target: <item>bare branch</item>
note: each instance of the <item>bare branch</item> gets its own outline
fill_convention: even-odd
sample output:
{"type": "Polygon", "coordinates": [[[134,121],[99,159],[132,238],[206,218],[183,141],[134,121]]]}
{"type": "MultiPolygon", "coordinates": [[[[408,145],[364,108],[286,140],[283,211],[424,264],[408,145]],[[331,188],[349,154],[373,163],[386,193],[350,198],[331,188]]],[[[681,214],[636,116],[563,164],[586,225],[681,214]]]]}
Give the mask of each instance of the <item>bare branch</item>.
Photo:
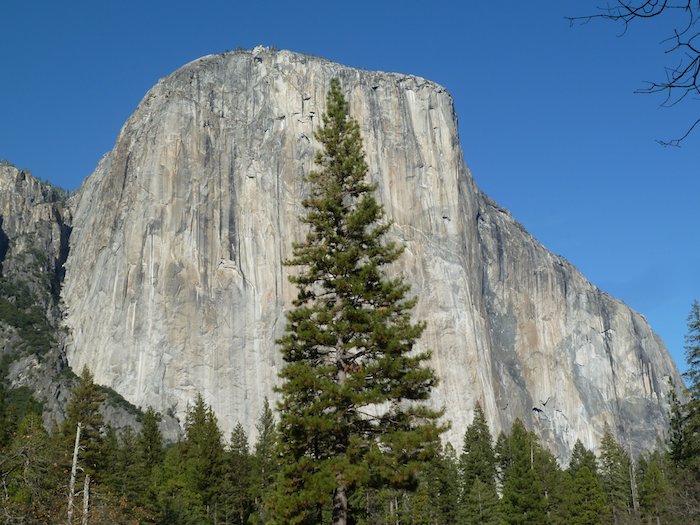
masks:
{"type": "Polygon", "coordinates": [[[684,135],[678,138],[679,139],[674,139],[670,141],[665,141],[657,140],[657,143],[663,146],[669,146],[680,147],[681,142],[690,135],[690,134],[700,123],[700,118],[698,118],[687,130],[684,135]]]}
{"type": "MultiPolygon", "coordinates": [[[[672,35],[661,42],[670,46],[663,52],[678,58],[678,65],[665,68],[665,81],[647,81],[646,86],[635,91],[643,94],[665,93],[665,99],[661,107],[672,107],[687,99],[688,94],[700,94],[700,46],[696,44],[700,37],[700,32],[696,31],[700,13],[700,0],[617,0],[614,4],[598,8],[599,12],[595,14],[575,17],[566,17],[570,24],[585,24],[596,19],[601,19],[620,23],[624,26],[620,36],[625,34],[630,24],[637,20],[646,20],[655,18],[672,11],[681,13],[684,17],[681,26],[674,28],[672,35]]],[[[698,125],[697,119],[681,138],[668,141],[657,140],[658,144],[678,146],[698,125]]]]}

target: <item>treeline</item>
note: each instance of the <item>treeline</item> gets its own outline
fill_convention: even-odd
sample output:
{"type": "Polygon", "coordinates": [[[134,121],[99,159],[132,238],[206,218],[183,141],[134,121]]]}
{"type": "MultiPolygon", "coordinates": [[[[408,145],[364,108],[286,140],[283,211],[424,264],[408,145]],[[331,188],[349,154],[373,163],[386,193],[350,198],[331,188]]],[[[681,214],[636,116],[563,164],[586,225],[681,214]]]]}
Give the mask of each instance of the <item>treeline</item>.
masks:
{"type": "Polygon", "coordinates": [[[275,422],[272,411],[266,402],[257,426],[257,440],[251,450],[246,432],[239,424],[225,440],[212,410],[199,395],[187,411],[183,434],[177,443],[166,445],[159,429],[159,415],[150,408],[141,417],[141,429],[137,432],[127,428],[118,433],[104,422],[100,409],[105,397],[88,370],[84,370],[73,389],[73,395],[67,408],[65,422],[47,432],[42,424],[41,407],[26,396],[17,403],[0,394],[0,466],[1,486],[0,523],[72,523],[109,524],[153,523],[166,524],[205,524],[264,523],[263,498],[277,471],[275,422]],[[70,482],[78,426],[80,427],[74,479],[70,482]]]}
{"type": "MultiPolygon", "coordinates": [[[[85,370],[75,385],[64,423],[47,432],[42,425],[39,406],[26,399],[2,399],[1,514],[2,523],[68,523],[71,474],[78,422],[81,428],[76,465],[72,511],[73,523],[108,524],[261,524],[270,522],[269,502],[282,461],[278,453],[278,434],[273,413],[267,402],[257,424],[257,437],[252,446],[241,424],[228,436],[223,436],[212,410],[199,395],[187,411],[183,434],[179,442],[166,446],[158,426],[159,416],[151,408],[143,414],[139,432],[126,429],[118,433],[103,421],[100,408],[105,396],[85,370]]],[[[494,442],[481,408],[477,406],[459,453],[447,443],[424,468],[412,490],[359,489],[349,503],[357,525],[562,524],[700,523],[700,484],[697,470],[690,465],[698,458],[672,456],[678,450],[650,452],[635,460],[609,431],[604,435],[597,457],[577,441],[568,468],[562,469],[553,456],[518,419],[508,435],[501,433],[494,442]]],[[[330,524],[331,497],[322,513],[330,524]]],[[[685,404],[676,406],[681,414],[685,404]]]]}

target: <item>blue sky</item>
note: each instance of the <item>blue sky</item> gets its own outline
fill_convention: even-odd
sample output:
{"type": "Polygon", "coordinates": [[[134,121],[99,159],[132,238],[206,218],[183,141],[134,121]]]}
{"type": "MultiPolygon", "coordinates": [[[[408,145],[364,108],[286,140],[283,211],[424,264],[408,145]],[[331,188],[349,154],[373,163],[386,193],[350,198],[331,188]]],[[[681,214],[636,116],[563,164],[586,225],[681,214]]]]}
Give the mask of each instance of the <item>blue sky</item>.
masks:
{"type": "Polygon", "coordinates": [[[70,2],[4,0],[0,6],[0,156],[58,185],[74,190],[91,173],[101,156],[111,149],[121,126],[153,83],[182,65],[203,55],[264,44],[320,56],[355,67],[415,74],[443,84],[454,96],[465,158],[479,186],[515,216],[542,244],[571,261],[595,284],[644,314],[683,370],[683,338],[691,302],[700,296],[700,241],[698,156],[700,130],[685,141],[682,148],[663,148],[654,141],[680,136],[700,111],[695,99],[671,109],[659,108],[663,98],[632,93],[647,80],[660,79],[668,59],[660,42],[670,31],[667,23],[634,26],[621,38],[621,28],[604,21],[571,28],[564,16],[592,13],[600,2],[567,0],[484,2],[469,1],[425,2],[399,1],[305,2],[168,1],[70,2]]]}

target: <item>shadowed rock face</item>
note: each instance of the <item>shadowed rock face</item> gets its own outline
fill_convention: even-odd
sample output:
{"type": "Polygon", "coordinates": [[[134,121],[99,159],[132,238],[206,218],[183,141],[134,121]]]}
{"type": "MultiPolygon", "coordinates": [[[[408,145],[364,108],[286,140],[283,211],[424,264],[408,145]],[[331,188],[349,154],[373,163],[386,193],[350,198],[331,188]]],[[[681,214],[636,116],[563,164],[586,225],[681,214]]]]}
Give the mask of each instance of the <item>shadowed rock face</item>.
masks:
{"type": "Polygon", "coordinates": [[[7,367],[7,374],[1,379],[8,388],[28,387],[44,406],[44,419],[48,427],[55,420],[61,420],[68,389],[60,374],[65,365],[61,352],[61,334],[58,329],[61,315],[58,298],[68,246],[71,217],[63,202],[66,193],[40,181],[24,170],[19,169],[7,162],[0,160],[0,304],[0,354],[7,367]],[[29,329],[27,318],[32,318],[29,329]],[[23,319],[20,314],[29,316],[23,319]]]}
{"type": "Polygon", "coordinates": [[[576,269],[538,244],[511,216],[478,190],[462,158],[452,100],[443,88],[422,78],[352,69],[312,57],[258,48],[253,51],[204,57],[165,77],[149,92],[123,128],[115,146],[73,199],[74,227],[62,296],[67,308],[66,323],[72,334],[67,357],[75,370],[90,366],[98,382],[111,386],[135,404],[183,414],[189,401],[200,391],[215,410],[226,434],[238,420],[251,432],[266,395],[271,397],[281,362],[274,340],[284,332],[285,311],[296,293],[281,262],[303,234],[297,219],[306,190],[302,177],[312,166],[317,144],[313,135],[325,106],[325,96],[332,78],[339,77],[363,135],[371,177],[379,184],[378,195],[394,225],[390,235],[407,247],[404,255],[392,270],[406,276],[419,300],[415,315],[429,323],[420,345],[433,351],[433,364],[441,380],[432,399],[453,423],[448,438],[458,446],[477,400],[483,405],[493,431],[507,430],[517,416],[542,435],[562,459],[578,439],[594,449],[607,424],[634,447],[653,446],[666,420],[666,377],[681,381],[670,357],[643,317],[588,283],[576,269]]]}

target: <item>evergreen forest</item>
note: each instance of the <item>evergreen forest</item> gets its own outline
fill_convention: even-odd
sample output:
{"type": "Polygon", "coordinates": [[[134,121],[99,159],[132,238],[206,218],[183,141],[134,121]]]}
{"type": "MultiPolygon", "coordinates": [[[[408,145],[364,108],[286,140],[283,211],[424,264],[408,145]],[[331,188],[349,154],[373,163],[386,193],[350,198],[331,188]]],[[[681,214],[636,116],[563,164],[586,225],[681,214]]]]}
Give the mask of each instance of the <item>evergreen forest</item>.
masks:
{"type": "MultiPolygon", "coordinates": [[[[158,427],[159,415],[150,409],[141,414],[141,429],[117,432],[104,423],[99,409],[105,398],[86,369],[76,383],[64,423],[46,431],[42,424],[39,405],[5,396],[2,406],[0,521],[7,524],[171,524],[175,525],[283,523],[275,518],[274,502],[278,500],[279,482],[286,465],[276,414],[267,403],[257,421],[255,440],[251,440],[240,424],[228,436],[224,436],[210,407],[198,396],[187,412],[183,434],[176,443],[165,444],[158,427]],[[74,489],[72,519],[68,521],[71,467],[78,421],[82,428],[74,489]]],[[[674,442],[634,458],[610,431],[604,435],[596,455],[577,441],[566,469],[518,419],[507,434],[501,433],[494,441],[481,408],[477,405],[460,450],[444,444],[418,469],[415,486],[402,488],[382,487],[368,483],[358,486],[349,502],[349,523],[374,525],[531,524],[700,524],[700,456],[697,451],[697,410],[691,413],[693,401],[675,406],[681,419],[673,418],[676,432],[669,433],[674,442]]],[[[321,511],[306,523],[332,524],[332,490],[328,490],[321,511]]]]}

